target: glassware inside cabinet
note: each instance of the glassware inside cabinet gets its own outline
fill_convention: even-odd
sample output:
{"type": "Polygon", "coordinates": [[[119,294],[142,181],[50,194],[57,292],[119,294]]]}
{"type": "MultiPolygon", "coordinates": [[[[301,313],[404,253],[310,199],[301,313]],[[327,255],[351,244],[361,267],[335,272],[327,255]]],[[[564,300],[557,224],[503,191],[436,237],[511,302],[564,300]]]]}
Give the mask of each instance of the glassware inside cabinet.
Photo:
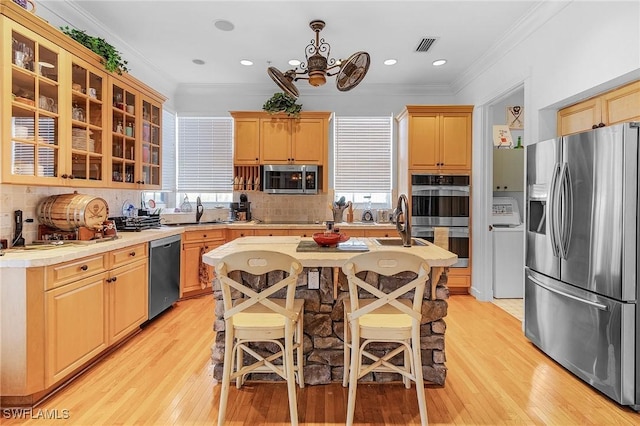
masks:
{"type": "Polygon", "coordinates": [[[58,55],[54,52],[47,48],[39,44],[38,51],[38,74],[42,77],[49,80],[57,82],[58,80],[58,55]]]}
{"type": "Polygon", "coordinates": [[[34,72],[34,66],[36,47],[35,41],[30,39],[23,35],[13,30],[12,35],[12,62],[16,67],[34,72]]]}

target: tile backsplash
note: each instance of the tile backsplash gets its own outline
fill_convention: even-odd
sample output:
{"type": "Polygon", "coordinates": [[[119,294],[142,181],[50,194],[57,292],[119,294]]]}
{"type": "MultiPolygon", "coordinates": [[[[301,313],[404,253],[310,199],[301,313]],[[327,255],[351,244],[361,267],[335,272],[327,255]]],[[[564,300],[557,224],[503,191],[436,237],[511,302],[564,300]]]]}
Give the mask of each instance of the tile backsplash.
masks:
{"type": "MultiPolygon", "coordinates": [[[[14,210],[23,210],[23,236],[27,245],[37,239],[38,218],[36,213],[37,205],[45,198],[52,195],[72,193],[76,191],[80,194],[84,194],[105,199],[109,207],[109,216],[121,216],[123,204],[127,201],[136,206],[140,205],[141,190],[124,190],[100,188],[81,188],[37,186],[0,184],[0,238],[7,240],[10,246],[14,235],[14,210]],[[33,218],[33,222],[25,221],[33,218]]],[[[267,194],[260,192],[247,192],[248,200],[251,204],[252,218],[271,223],[288,222],[321,222],[334,219],[329,207],[333,200],[333,190],[326,193],[315,195],[295,195],[267,194]]],[[[234,192],[234,202],[239,200],[240,192],[234,192]]],[[[360,218],[360,212],[356,209],[355,217],[360,218]]]]}
{"type": "Polygon", "coordinates": [[[49,196],[54,195],[72,193],[76,191],[80,194],[84,194],[102,198],[109,204],[109,216],[122,216],[122,207],[125,201],[130,201],[137,207],[140,203],[140,190],[122,190],[99,188],[78,188],[0,184],[0,238],[7,240],[10,246],[14,235],[14,210],[23,210],[23,236],[27,244],[33,242],[37,237],[38,220],[36,210],[40,201],[49,196]],[[31,223],[25,221],[29,219],[34,219],[31,223]]]}

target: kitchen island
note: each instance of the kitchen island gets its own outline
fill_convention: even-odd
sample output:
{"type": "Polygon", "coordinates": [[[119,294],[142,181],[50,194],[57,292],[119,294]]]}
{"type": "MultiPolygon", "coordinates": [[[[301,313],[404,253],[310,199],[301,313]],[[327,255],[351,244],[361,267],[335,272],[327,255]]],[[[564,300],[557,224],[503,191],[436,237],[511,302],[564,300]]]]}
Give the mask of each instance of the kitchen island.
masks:
{"type": "MultiPolygon", "coordinates": [[[[299,260],[304,268],[297,285],[296,297],[305,299],[305,309],[304,324],[305,382],[309,384],[323,384],[342,380],[343,368],[343,338],[344,334],[343,311],[343,301],[348,295],[348,282],[340,268],[352,257],[362,252],[353,250],[338,251],[331,248],[320,248],[316,251],[297,251],[300,242],[308,247],[312,239],[294,236],[266,237],[250,236],[233,240],[203,255],[203,262],[214,267],[228,254],[240,251],[257,250],[270,250],[285,253],[299,260]],[[310,288],[308,280],[309,271],[318,270],[320,277],[319,288],[310,288]]],[[[425,381],[432,384],[443,385],[446,377],[445,356],[445,324],[443,319],[447,312],[447,269],[457,261],[456,255],[424,240],[418,240],[425,245],[409,247],[382,245],[377,238],[350,238],[350,244],[363,246],[365,251],[410,251],[425,259],[431,267],[432,280],[425,290],[422,312],[421,339],[423,369],[425,381]]],[[[224,350],[224,328],[222,296],[219,283],[214,277],[215,315],[214,329],[217,333],[212,353],[212,359],[215,365],[214,378],[221,379],[224,350]]],[[[401,377],[390,373],[370,373],[366,380],[373,381],[396,381],[401,377]]],[[[273,350],[267,343],[256,348],[262,352],[273,350]]],[[[252,281],[257,285],[267,277],[260,277],[252,281]]],[[[383,352],[389,349],[381,345],[378,350],[383,352]]],[[[267,379],[280,380],[274,374],[267,379]]],[[[265,380],[265,375],[261,374],[256,379],[265,380]]],[[[397,280],[407,279],[407,276],[398,276],[397,280]]]]}

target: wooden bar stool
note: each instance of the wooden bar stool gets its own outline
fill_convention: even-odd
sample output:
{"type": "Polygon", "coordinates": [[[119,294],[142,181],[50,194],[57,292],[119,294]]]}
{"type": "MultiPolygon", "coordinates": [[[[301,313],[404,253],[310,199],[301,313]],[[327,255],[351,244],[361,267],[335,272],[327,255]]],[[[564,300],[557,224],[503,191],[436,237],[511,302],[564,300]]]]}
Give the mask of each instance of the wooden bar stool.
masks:
{"type": "Polygon", "coordinates": [[[302,270],[302,266],[295,258],[282,253],[267,251],[245,251],[227,255],[216,267],[216,272],[220,281],[223,296],[225,327],[225,349],[218,421],[219,426],[224,425],[230,382],[235,379],[238,390],[242,385],[248,373],[275,373],[287,381],[290,417],[291,425],[298,425],[296,389],[296,374],[299,386],[304,388],[303,365],[303,331],[304,299],[294,299],[297,279],[302,270]],[[228,275],[234,271],[240,271],[259,276],[275,271],[283,271],[289,274],[285,278],[259,291],[233,279],[228,275]],[[280,351],[264,358],[248,345],[253,342],[270,342],[279,346],[280,351]],[[244,366],[244,352],[258,360],[250,365],[244,366]],[[243,298],[232,300],[232,291],[241,293],[243,298]],[[273,362],[281,356],[283,365],[278,365],[273,362]],[[294,350],[297,354],[297,362],[294,366],[294,350]],[[286,293],[286,298],[282,298],[282,292],[286,293]]]}
{"type": "Polygon", "coordinates": [[[417,396],[422,426],[428,424],[422,369],[420,345],[420,328],[422,303],[426,282],[429,276],[430,266],[420,257],[406,252],[390,251],[380,251],[361,254],[353,257],[343,266],[343,270],[348,279],[350,299],[345,301],[345,336],[344,355],[345,361],[343,386],[347,385],[346,377],[348,372],[348,404],[346,424],[353,425],[357,385],[358,379],[370,372],[392,372],[401,374],[406,388],[410,388],[411,380],[416,383],[417,396]],[[386,293],[355,275],[369,271],[388,277],[407,271],[416,273],[417,277],[411,281],[386,293]],[[374,342],[397,343],[397,347],[380,358],[367,350],[367,345],[374,342]],[[399,366],[391,363],[390,359],[401,353],[404,355],[404,365],[399,366]],[[363,356],[372,360],[372,364],[362,364],[363,356]],[[413,298],[400,297],[414,290],[413,298]]]}

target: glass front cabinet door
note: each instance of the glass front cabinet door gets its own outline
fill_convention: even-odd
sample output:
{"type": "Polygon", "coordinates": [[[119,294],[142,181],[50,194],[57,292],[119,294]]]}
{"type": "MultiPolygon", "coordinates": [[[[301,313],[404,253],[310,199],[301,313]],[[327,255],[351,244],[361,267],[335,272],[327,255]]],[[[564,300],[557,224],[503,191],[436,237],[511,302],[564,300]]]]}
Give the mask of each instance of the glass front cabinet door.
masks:
{"type": "Polygon", "coordinates": [[[71,65],[71,94],[70,101],[66,108],[71,117],[70,126],[70,151],[71,174],[70,178],[74,179],[76,184],[84,186],[104,186],[105,180],[105,147],[103,142],[105,138],[105,108],[103,102],[106,85],[106,74],[78,58],[73,58],[71,65]]]}
{"type": "Polygon", "coordinates": [[[141,182],[147,187],[152,187],[159,188],[161,184],[161,120],[162,116],[161,111],[161,106],[150,100],[142,99],[142,133],[141,137],[142,151],[142,167],[141,182]]]}
{"type": "Polygon", "coordinates": [[[110,181],[117,186],[122,186],[135,187],[137,182],[136,165],[139,155],[139,151],[136,140],[137,135],[136,129],[138,121],[136,106],[138,100],[138,92],[117,81],[111,84],[111,109],[112,113],[111,120],[112,125],[111,134],[111,177],[110,181]]]}
{"type": "Polygon", "coordinates": [[[61,152],[61,134],[59,109],[64,96],[61,90],[60,78],[61,62],[63,54],[56,46],[14,22],[2,17],[3,45],[1,62],[10,66],[3,67],[2,84],[2,167],[3,181],[17,183],[50,184],[64,184],[63,172],[64,162],[61,152]]]}

